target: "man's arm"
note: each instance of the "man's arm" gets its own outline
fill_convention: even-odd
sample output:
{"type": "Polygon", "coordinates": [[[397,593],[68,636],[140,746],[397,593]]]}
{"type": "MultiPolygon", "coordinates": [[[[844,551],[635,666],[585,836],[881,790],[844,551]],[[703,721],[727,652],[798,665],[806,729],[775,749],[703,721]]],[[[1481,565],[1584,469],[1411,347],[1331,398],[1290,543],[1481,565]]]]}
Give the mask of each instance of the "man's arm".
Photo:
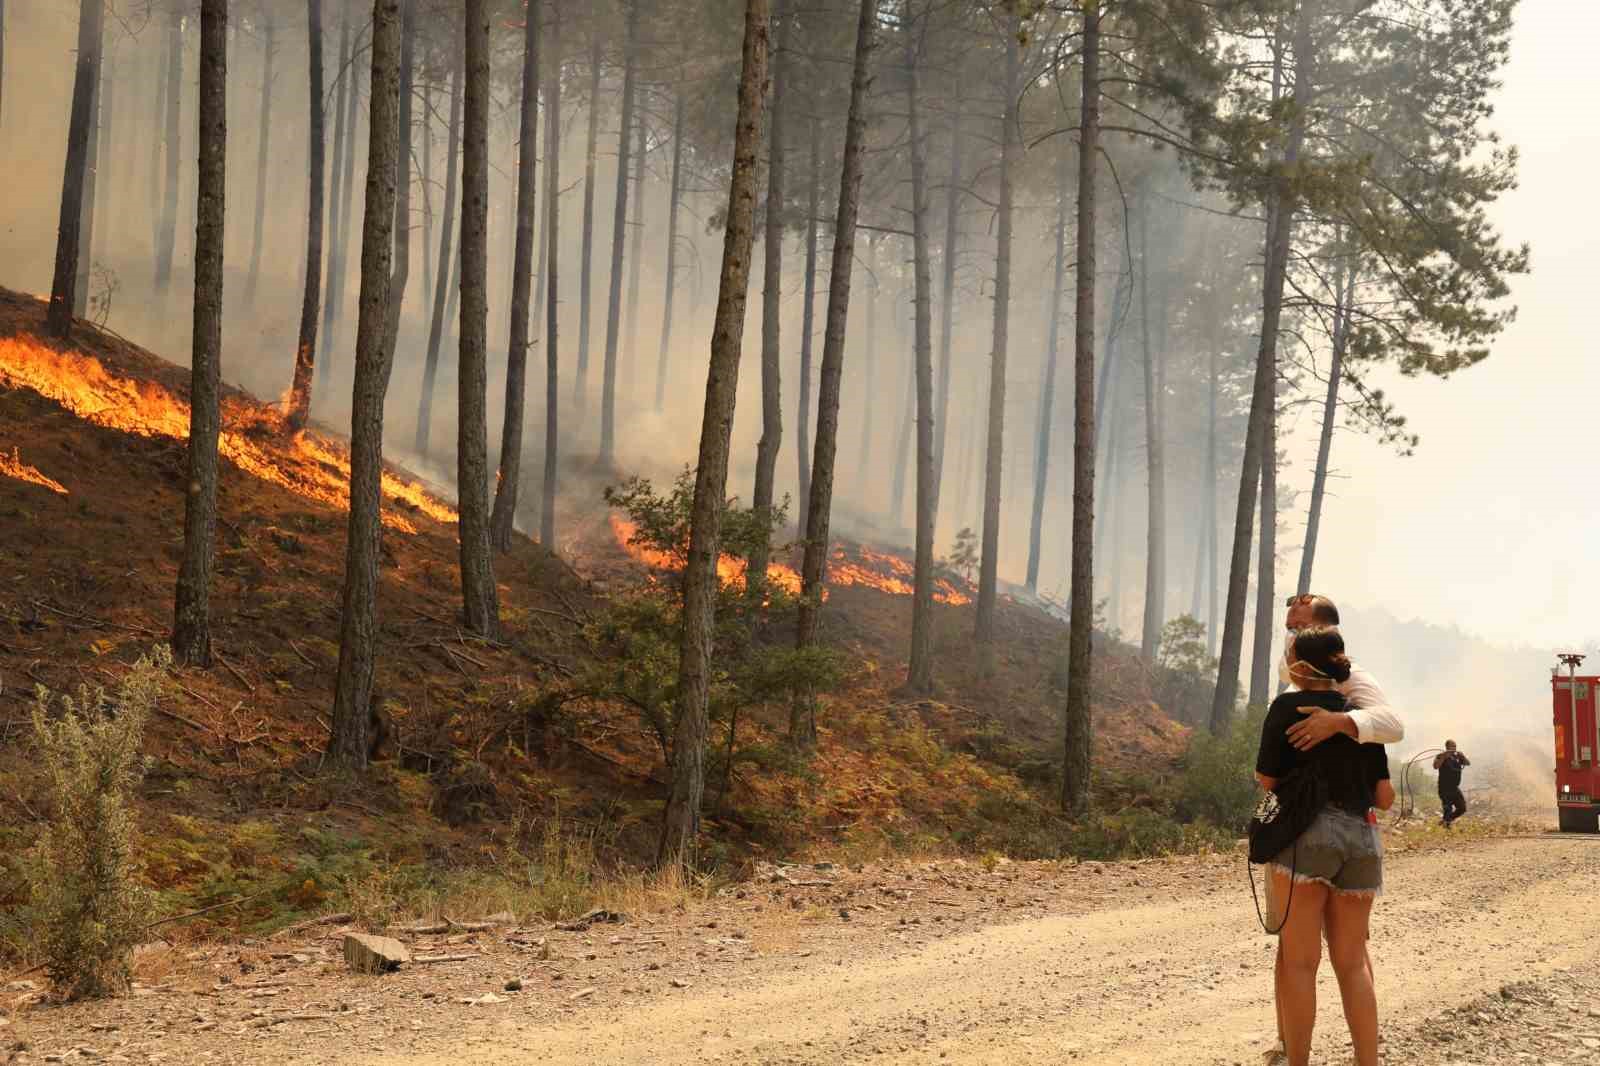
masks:
{"type": "Polygon", "coordinates": [[[1445,756],[1444,752],[1436,755],[1433,761],[1433,769],[1437,770],[1442,767],[1445,756]]]}
{"type": "Polygon", "coordinates": [[[1349,716],[1356,729],[1356,739],[1363,743],[1394,744],[1404,740],[1404,726],[1383,692],[1371,674],[1357,667],[1340,690],[1350,704],[1349,716]]]}

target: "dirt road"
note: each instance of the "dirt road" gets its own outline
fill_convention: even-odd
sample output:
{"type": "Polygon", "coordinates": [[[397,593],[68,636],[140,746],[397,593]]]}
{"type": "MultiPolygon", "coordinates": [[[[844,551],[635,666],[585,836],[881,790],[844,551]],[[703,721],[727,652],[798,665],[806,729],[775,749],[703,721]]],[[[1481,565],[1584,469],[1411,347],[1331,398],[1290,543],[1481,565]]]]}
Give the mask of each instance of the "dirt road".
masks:
{"type": "MultiPolygon", "coordinates": [[[[1269,1036],[1271,940],[1259,932],[1238,861],[1078,869],[1042,885],[1041,868],[1019,866],[985,890],[982,872],[970,867],[921,894],[925,906],[898,909],[857,893],[849,922],[834,916],[722,964],[730,917],[762,908],[758,888],[729,901],[720,921],[687,914],[675,934],[665,920],[640,941],[591,934],[556,979],[487,1005],[465,1005],[458,992],[487,989],[509,962],[450,984],[437,969],[340,986],[291,987],[326,1004],[357,995],[365,1000],[313,1028],[260,1023],[261,1011],[214,1010],[204,1033],[166,1023],[159,1041],[140,1041],[138,1013],[88,1026],[87,1042],[126,1061],[356,1062],[403,1066],[468,1066],[479,1063],[1019,1063],[1032,1062],[1226,1064],[1257,1062],[1269,1036]],[[121,1033],[111,1048],[91,1033],[121,1033]]],[[[1593,905],[1600,839],[1555,837],[1490,841],[1391,859],[1387,897],[1378,904],[1373,941],[1388,1061],[1429,1064],[1600,1061],[1600,1018],[1586,1013],[1600,970],[1600,908],[1593,905]]],[[[1343,1063],[1348,1059],[1333,977],[1324,975],[1316,1062],[1343,1063]]],[[[37,1061],[72,1038],[53,1025],[18,1061],[37,1061]]],[[[878,870],[875,899],[886,900],[893,887],[878,870]]],[[[329,972],[328,983],[356,980],[329,972]]]]}

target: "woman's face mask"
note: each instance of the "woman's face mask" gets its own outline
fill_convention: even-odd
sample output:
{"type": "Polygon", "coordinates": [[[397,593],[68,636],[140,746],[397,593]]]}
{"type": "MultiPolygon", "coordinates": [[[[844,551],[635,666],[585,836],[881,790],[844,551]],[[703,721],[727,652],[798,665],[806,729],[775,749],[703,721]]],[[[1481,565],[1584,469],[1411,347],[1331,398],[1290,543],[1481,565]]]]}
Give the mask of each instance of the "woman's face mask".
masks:
{"type": "Polygon", "coordinates": [[[1295,683],[1290,671],[1290,654],[1295,637],[1295,631],[1289,630],[1287,634],[1283,654],[1280,658],[1278,665],[1278,676],[1280,683],[1284,686],[1291,686],[1295,683]]]}

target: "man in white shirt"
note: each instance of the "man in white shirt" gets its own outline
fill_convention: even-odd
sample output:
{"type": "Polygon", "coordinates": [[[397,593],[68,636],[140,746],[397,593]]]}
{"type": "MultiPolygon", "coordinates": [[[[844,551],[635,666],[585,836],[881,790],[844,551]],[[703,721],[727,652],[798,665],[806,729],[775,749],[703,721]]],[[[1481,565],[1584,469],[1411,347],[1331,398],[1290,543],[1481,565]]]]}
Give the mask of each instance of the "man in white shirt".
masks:
{"type": "MultiPolygon", "coordinates": [[[[1316,711],[1289,729],[1289,740],[1299,750],[1309,750],[1337,733],[1344,733],[1362,743],[1394,744],[1403,740],[1405,728],[1372,675],[1354,663],[1348,680],[1336,686],[1336,690],[1348,700],[1350,709],[1344,712],[1316,711]]],[[[1316,624],[1339,626],[1339,612],[1328,597],[1307,594],[1289,597],[1286,624],[1291,639],[1295,631],[1316,624]]],[[[1286,668],[1280,666],[1280,677],[1286,673],[1286,668]]]]}

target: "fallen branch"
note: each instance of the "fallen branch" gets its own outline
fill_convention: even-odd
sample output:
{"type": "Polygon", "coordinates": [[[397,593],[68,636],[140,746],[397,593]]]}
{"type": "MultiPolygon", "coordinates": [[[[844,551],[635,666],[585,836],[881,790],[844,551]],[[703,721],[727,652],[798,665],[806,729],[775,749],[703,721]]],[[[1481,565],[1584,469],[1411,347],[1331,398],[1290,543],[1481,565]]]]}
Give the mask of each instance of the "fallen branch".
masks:
{"type": "Polygon", "coordinates": [[[273,934],[273,938],[287,937],[308,929],[326,925],[341,924],[349,922],[353,919],[353,915],[347,912],[339,912],[306,920],[284,928],[273,934]]]}
{"type": "Polygon", "coordinates": [[[411,960],[413,964],[427,964],[459,962],[479,958],[482,953],[466,953],[464,954],[452,954],[436,956],[427,956],[415,957],[411,960]]]}
{"type": "Polygon", "coordinates": [[[196,729],[213,735],[217,735],[215,730],[209,727],[175,712],[157,706],[153,709],[165,716],[196,729]]]}
{"type": "Polygon", "coordinates": [[[144,926],[143,930],[149,930],[164,925],[198,916],[227,907],[249,902],[268,894],[269,890],[264,890],[248,896],[241,897],[195,910],[159,919],[144,926]]]}
{"type": "Polygon", "coordinates": [[[250,695],[254,695],[255,690],[255,686],[249,683],[239,670],[233,666],[230,662],[219,653],[216,657],[221,664],[233,675],[250,695]]]}

